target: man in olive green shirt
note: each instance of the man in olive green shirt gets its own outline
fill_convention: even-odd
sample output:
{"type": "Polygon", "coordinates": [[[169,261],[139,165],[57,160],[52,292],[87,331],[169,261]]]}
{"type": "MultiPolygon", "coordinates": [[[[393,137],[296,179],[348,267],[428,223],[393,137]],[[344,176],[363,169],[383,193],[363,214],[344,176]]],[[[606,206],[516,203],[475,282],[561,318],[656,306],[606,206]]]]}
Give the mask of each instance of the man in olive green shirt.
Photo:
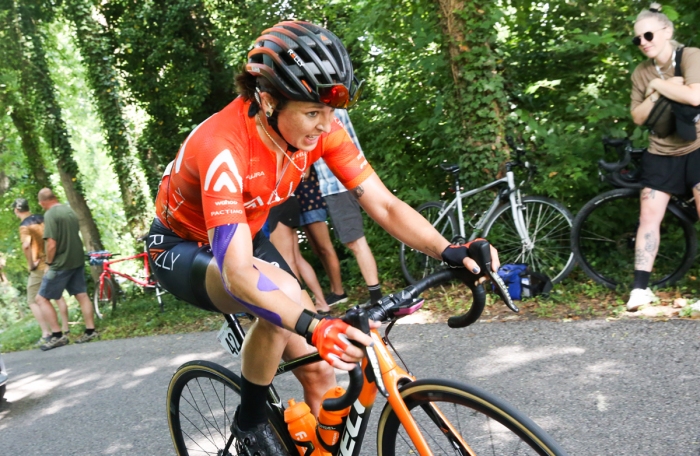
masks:
{"type": "Polygon", "coordinates": [[[78,300],[85,322],[86,332],[75,342],[82,343],[98,338],[98,334],[95,330],[92,304],[88,297],[84,274],[84,254],[83,245],[79,235],[79,224],[76,214],[67,206],[59,203],[52,191],[46,187],[39,192],[39,204],[45,209],[44,222],[44,234],[46,259],[49,269],[44,276],[36,299],[52,332],[51,339],[40,348],[44,351],[59,347],[69,343],[68,337],[61,332],[55,310],[48,299],[58,299],[65,289],[78,300]]]}
{"type": "MultiPolygon", "coordinates": [[[[23,252],[27,261],[29,276],[27,284],[27,301],[32,313],[41,327],[42,333],[39,345],[50,340],[51,334],[48,324],[45,322],[41,308],[36,302],[36,298],[45,273],[49,269],[45,263],[44,244],[43,236],[44,228],[43,216],[30,213],[29,202],[24,198],[18,198],[13,201],[12,207],[15,214],[21,221],[19,228],[19,234],[23,252]]],[[[63,332],[69,332],[68,321],[68,309],[65,301],[62,297],[54,301],[60,310],[63,332]]]]}

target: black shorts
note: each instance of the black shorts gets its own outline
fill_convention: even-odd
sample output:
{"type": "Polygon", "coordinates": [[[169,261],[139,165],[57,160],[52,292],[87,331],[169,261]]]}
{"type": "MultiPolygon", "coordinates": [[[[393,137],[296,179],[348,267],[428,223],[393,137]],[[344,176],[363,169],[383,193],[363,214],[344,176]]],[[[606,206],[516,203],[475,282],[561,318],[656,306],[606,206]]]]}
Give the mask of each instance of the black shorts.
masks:
{"type": "Polygon", "coordinates": [[[652,154],[647,151],[644,152],[642,159],[642,171],[641,182],[643,186],[655,190],[674,195],[681,196],[688,194],[691,189],[700,182],[700,148],[688,154],[680,156],[668,156],[652,154]]]}
{"type": "Polygon", "coordinates": [[[295,196],[291,196],[281,204],[272,208],[269,213],[267,221],[269,226],[270,233],[273,233],[279,222],[291,228],[295,228],[300,226],[300,208],[298,200],[295,196]]]}
{"type": "Polygon", "coordinates": [[[363,223],[363,218],[359,204],[357,200],[348,190],[340,193],[326,196],[325,199],[335,234],[342,244],[346,244],[358,240],[364,236],[363,223]]]}
{"type": "MultiPolygon", "coordinates": [[[[210,245],[183,239],[163,225],[159,219],[154,219],[148,237],[148,250],[151,267],[161,286],[178,298],[205,310],[215,312],[220,312],[210,299],[206,291],[205,284],[207,268],[213,257],[210,245]]],[[[295,277],[290,268],[268,238],[259,232],[253,240],[253,256],[264,261],[274,264],[295,277]]]]}

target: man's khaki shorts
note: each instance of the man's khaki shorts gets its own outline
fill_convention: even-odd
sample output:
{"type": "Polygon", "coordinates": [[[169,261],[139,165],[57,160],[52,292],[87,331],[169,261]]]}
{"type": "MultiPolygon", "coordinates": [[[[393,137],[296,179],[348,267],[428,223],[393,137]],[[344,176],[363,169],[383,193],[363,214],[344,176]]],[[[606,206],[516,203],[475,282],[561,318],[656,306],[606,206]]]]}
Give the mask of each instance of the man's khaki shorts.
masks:
{"type": "Polygon", "coordinates": [[[36,294],[37,295],[41,285],[45,270],[40,270],[36,269],[36,270],[30,272],[27,283],[27,302],[30,306],[35,303],[36,294]]]}

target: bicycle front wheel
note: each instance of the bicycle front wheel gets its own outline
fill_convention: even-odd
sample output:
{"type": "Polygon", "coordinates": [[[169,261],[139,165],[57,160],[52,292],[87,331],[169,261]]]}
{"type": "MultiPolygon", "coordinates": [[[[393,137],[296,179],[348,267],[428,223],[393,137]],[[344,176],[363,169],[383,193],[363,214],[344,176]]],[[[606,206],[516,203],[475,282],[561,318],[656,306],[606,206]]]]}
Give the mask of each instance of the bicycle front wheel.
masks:
{"type": "MultiPolygon", "coordinates": [[[[553,439],[531,420],[505,402],[477,387],[445,380],[420,380],[401,387],[401,395],[434,455],[538,455],[567,455],[553,439]]],[[[419,454],[391,406],[387,403],[379,419],[377,448],[379,456],[419,454]]]]}
{"type": "MultiPolygon", "coordinates": [[[[572,232],[571,247],[581,267],[589,277],[598,283],[614,289],[619,285],[631,285],[633,281],[633,272],[635,268],[635,248],[640,212],[639,189],[615,189],[599,195],[587,203],[577,214],[572,232]]],[[[672,212],[667,210],[661,223],[659,249],[653,267],[650,280],[650,286],[661,287],[670,285],[683,277],[693,264],[697,247],[697,239],[695,230],[692,224],[685,221],[672,212]]]]}
{"type": "Polygon", "coordinates": [[[116,311],[117,301],[117,292],[114,283],[111,278],[105,276],[102,280],[102,286],[100,290],[100,283],[97,283],[93,296],[93,301],[95,313],[99,318],[103,318],[103,313],[108,307],[110,302],[112,305],[112,311],[116,311]]]}
{"type": "MultiPolygon", "coordinates": [[[[404,277],[409,284],[413,284],[436,271],[442,267],[442,262],[429,256],[402,243],[400,247],[400,255],[399,253],[401,267],[404,277]]],[[[459,232],[457,222],[454,215],[451,212],[443,214],[442,219],[440,216],[444,206],[442,202],[432,201],[421,205],[415,210],[419,213],[435,227],[440,234],[448,240],[452,240],[459,232]]]]}
{"type": "Polygon", "coordinates": [[[573,216],[562,204],[549,198],[537,196],[524,196],[522,200],[522,213],[525,226],[530,238],[530,245],[525,245],[518,234],[510,202],[499,207],[484,228],[483,236],[497,248],[501,264],[526,263],[532,270],[546,274],[554,285],[564,279],[575,266],[574,256],[570,248],[570,238],[573,221],[573,216]]]}
{"type": "MultiPolygon", "coordinates": [[[[223,367],[207,361],[194,361],[185,364],[178,368],[170,382],[167,395],[167,408],[169,429],[178,456],[223,455],[222,451],[231,435],[230,429],[235,410],[240,403],[240,378],[229,370],[223,367]]],[[[226,455],[238,455],[233,441],[226,455]]]]}

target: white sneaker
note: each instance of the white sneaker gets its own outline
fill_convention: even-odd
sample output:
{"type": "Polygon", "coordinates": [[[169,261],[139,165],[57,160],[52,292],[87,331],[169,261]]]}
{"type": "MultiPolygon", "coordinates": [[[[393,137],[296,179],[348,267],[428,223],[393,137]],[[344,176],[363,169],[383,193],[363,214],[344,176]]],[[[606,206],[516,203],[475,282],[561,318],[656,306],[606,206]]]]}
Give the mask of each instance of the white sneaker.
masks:
{"type": "Polygon", "coordinates": [[[633,289],[631,292],[630,297],[626,305],[628,311],[633,312],[637,311],[641,307],[650,304],[659,300],[649,288],[645,289],[633,289]]]}

